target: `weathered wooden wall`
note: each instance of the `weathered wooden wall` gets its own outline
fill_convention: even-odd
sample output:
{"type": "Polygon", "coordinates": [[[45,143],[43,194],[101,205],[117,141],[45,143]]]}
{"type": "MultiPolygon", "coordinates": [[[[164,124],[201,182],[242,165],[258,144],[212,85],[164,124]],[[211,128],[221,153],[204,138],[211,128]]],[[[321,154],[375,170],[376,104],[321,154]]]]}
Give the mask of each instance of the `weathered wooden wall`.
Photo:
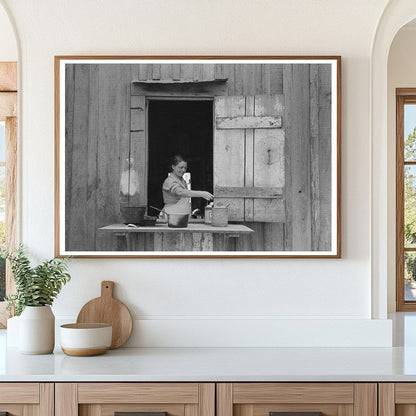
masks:
{"type": "Polygon", "coordinates": [[[66,201],[66,249],[78,251],[109,251],[114,248],[109,236],[97,231],[99,227],[120,222],[120,175],[130,138],[130,97],[128,91],[130,83],[135,80],[196,81],[227,79],[226,95],[285,94],[285,104],[283,124],[285,131],[285,163],[286,181],[284,191],[286,218],[286,224],[248,223],[256,232],[255,237],[249,240],[241,240],[238,250],[329,250],[331,239],[331,181],[330,177],[331,163],[331,78],[329,65],[262,65],[258,64],[232,65],[173,65],[78,64],[66,66],[66,201]]]}

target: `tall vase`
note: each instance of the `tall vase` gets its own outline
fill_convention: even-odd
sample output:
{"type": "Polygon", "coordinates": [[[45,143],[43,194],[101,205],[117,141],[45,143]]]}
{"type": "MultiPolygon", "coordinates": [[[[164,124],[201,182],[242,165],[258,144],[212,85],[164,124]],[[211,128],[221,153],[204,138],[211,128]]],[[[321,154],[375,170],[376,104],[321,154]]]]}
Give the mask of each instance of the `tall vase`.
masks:
{"type": "Polygon", "coordinates": [[[19,351],[24,354],[48,354],[53,352],[55,335],[55,318],[50,306],[26,306],[21,315],[19,321],[19,351]]]}

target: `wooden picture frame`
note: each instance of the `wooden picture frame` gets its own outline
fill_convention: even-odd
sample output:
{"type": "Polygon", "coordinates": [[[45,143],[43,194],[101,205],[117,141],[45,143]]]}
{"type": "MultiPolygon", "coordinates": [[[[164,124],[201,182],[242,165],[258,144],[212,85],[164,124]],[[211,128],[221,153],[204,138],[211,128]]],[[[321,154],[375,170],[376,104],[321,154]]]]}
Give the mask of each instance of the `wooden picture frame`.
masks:
{"type": "Polygon", "coordinates": [[[56,165],[55,202],[55,255],[59,257],[69,255],[80,257],[216,257],[339,258],[341,254],[341,58],[337,56],[309,56],[303,57],[253,56],[212,57],[208,56],[55,56],[55,155],[56,165]],[[168,158],[181,154],[188,167],[188,181],[180,203],[187,203],[188,227],[175,229],[164,223],[166,216],[158,216],[156,224],[151,224],[152,218],[143,218],[143,213],[154,218],[159,214],[149,206],[163,209],[168,198],[179,191],[166,187],[165,178],[179,178],[168,170],[176,166],[168,158]],[[204,208],[207,201],[197,191],[207,191],[215,196],[215,222],[224,212],[228,226],[205,225],[204,208]],[[123,214],[129,209],[137,216],[139,206],[146,207],[136,222],[123,214]]]}

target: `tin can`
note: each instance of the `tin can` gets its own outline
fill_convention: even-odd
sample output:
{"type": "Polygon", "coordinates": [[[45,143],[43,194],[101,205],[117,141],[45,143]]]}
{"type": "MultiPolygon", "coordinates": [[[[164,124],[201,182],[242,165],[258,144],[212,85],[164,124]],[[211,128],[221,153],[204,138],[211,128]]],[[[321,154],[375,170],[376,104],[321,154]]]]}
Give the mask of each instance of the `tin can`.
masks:
{"type": "Polygon", "coordinates": [[[204,223],[207,224],[211,224],[212,222],[212,206],[208,205],[206,207],[205,205],[204,216],[204,223]]]}

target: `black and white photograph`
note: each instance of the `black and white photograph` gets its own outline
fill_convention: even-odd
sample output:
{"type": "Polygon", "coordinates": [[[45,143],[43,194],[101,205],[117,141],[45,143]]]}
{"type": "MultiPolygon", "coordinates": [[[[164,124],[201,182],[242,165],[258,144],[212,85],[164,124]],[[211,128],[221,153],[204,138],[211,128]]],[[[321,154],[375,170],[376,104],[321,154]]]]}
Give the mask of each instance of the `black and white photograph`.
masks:
{"type": "Polygon", "coordinates": [[[340,257],[340,106],[341,98],[340,57],[76,57],[56,56],[55,60],[56,184],[56,256],[109,257],[340,257]]]}

